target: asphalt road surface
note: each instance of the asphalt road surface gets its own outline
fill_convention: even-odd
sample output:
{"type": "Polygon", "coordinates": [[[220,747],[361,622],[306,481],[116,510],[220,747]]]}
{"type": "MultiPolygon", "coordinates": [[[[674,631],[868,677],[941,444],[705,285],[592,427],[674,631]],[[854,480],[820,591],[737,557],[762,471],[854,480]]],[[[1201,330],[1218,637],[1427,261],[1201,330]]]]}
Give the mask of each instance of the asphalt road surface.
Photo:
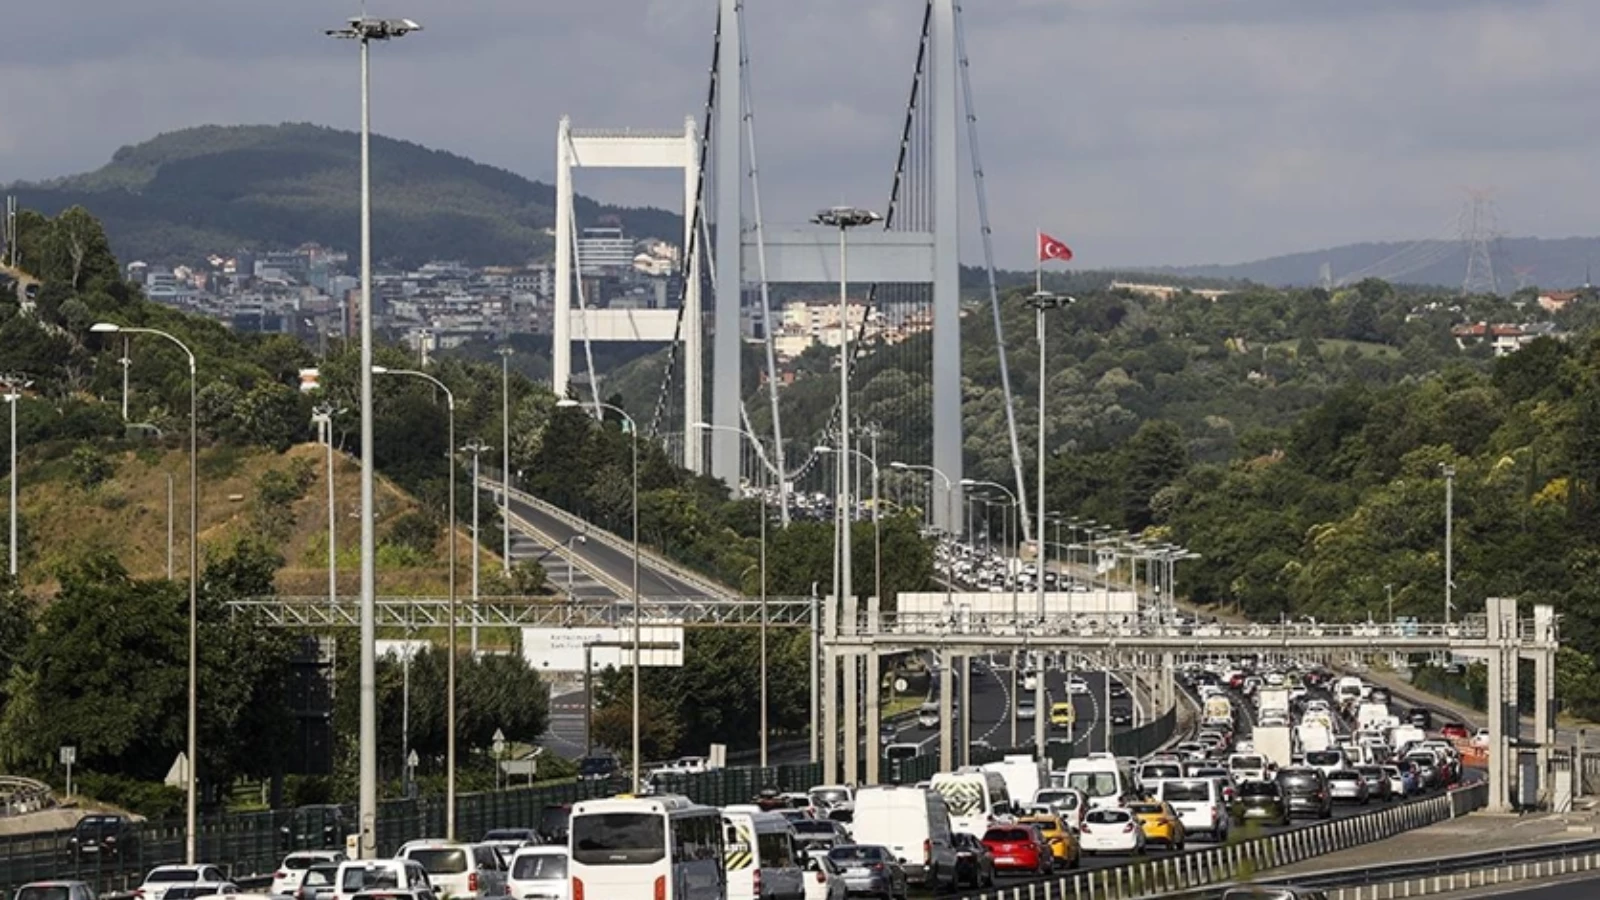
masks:
{"type": "Polygon", "coordinates": [[[1500,900],[1592,900],[1600,896],[1600,878],[1585,877],[1580,879],[1547,884],[1540,886],[1525,884],[1510,886],[1506,885],[1440,895],[1448,900],[1475,900],[1479,898],[1496,898],[1500,900]]]}
{"type": "MultiPolygon", "coordinates": [[[[598,540],[591,540],[584,543],[573,544],[570,552],[595,566],[611,578],[624,585],[631,585],[633,566],[631,553],[620,551],[598,540]]],[[[510,511],[564,547],[567,541],[581,532],[570,527],[562,520],[545,513],[538,508],[519,500],[514,495],[509,502],[510,511]]],[[[701,596],[702,592],[666,574],[654,571],[642,564],[639,570],[639,591],[641,596],[648,598],[680,596],[685,597],[701,596]]],[[[552,583],[564,585],[565,581],[552,578],[552,583]]]]}

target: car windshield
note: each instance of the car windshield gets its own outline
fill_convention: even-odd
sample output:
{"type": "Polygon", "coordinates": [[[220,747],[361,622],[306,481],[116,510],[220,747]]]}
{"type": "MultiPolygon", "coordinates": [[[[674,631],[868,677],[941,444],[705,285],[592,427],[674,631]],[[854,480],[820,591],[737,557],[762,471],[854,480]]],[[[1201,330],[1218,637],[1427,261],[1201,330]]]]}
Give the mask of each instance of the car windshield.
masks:
{"type": "Polygon", "coordinates": [[[836,829],[831,821],[804,820],[791,823],[798,836],[805,837],[811,836],[826,837],[833,837],[836,833],[836,829]]]}
{"type": "Polygon", "coordinates": [[[1093,811],[1086,817],[1086,821],[1093,824],[1122,824],[1127,822],[1131,817],[1130,813],[1121,809],[1103,810],[1093,811]]]}
{"type": "Polygon", "coordinates": [[[1163,812],[1162,807],[1158,804],[1141,803],[1129,805],[1129,809],[1136,814],[1141,815],[1155,815],[1163,812]]]}
{"type": "Polygon", "coordinates": [[[1360,773],[1350,770],[1338,770],[1328,774],[1328,780],[1331,782],[1357,781],[1362,780],[1360,773]]]}
{"type": "Polygon", "coordinates": [[[1343,754],[1338,751],[1313,751],[1305,754],[1306,763],[1315,766],[1331,766],[1343,764],[1343,754]]]}
{"type": "Polygon", "coordinates": [[[1243,756],[1233,758],[1230,763],[1233,769],[1258,769],[1265,768],[1265,761],[1260,756],[1243,756]]]}
{"type": "Polygon", "coordinates": [[[567,876],[567,856],[563,853],[538,853],[536,854],[522,854],[514,859],[510,878],[517,880],[564,880],[567,876]]]}
{"type": "Polygon", "coordinates": [[[1068,774],[1067,787],[1083,792],[1087,797],[1103,797],[1114,796],[1119,793],[1119,779],[1114,772],[1074,772],[1068,774]]]}
{"type": "Polygon", "coordinates": [[[1276,785],[1270,782],[1245,782],[1238,788],[1242,797],[1273,797],[1279,793],[1276,785]]]}
{"type": "Polygon", "coordinates": [[[303,887],[329,886],[333,884],[337,866],[316,865],[307,869],[302,881],[303,887]]]}
{"type": "Polygon", "coordinates": [[[984,842],[1011,842],[1026,841],[1031,839],[1031,834],[1029,830],[1021,828],[991,828],[983,836],[984,842]]]}
{"type": "Polygon", "coordinates": [[[15,896],[15,900],[67,900],[70,896],[70,888],[64,885],[36,885],[25,887],[19,890],[15,896]]]}
{"type": "Polygon", "coordinates": [[[579,772],[586,775],[603,774],[609,773],[617,768],[616,760],[611,757],[585,757],[579,761],[579,772]]]}
{"type": "Polygon", "coordinates": [[[1295,793],[1313,792],[1319,789],[1320,785],[1318,780],[1314,775],[1307,773],[1294,773],[1281,776],[1279,783],[1285,791],[1295,793]]]}
{"type": "Polygon", "coordinates": [[[181,869],[159,869],[151,872],[145,881],[149,883],[169,883],[192,882],[198,881],[198,874],[195,870],[181,869]]]}
{"type": "Polygon", "coordinates": [[[810,794],[811,800],[816,803],[833,804],[847,802],[851,799],[848,791],[843,789],[824,789],[822,790],[813,790],[810,794]]]}
{"type": "Polygon", "coordinates": [[[530,836],[529,831],[522,829],[494,829],[485,833],[484,841],[519,841],[528,840],[530,836]]]}
{"type": "Polygon", "coordinates": [[[282,867],[289,870],[306,870],[312,865],[320,860],[316,857],[305,855],[291,855],[284,860],[282,867]]]}
{"type": "Polygon", "coordinates": [[[1182,777],[1181,767],[1176,764],[1150,764],[1143,767],[1140,772],[1140,778],[1145,780],[1182,777]]]}
{"type": "Polygon", "coordinates": [[[467,871],[467,855],[463,849],[454,847],[442,848],[416,848],[406,854],[408,858],[418,863],[430,874],[459,874],[467,871]]]}
{"type": "Polygon", "coordinates": [[[666,856],[665,821],[661,816],[647,813],[599,813],[577,817],[571,822],[573,857],[576,861],[589,865],[635,865],[655,862],[666,856]]]}

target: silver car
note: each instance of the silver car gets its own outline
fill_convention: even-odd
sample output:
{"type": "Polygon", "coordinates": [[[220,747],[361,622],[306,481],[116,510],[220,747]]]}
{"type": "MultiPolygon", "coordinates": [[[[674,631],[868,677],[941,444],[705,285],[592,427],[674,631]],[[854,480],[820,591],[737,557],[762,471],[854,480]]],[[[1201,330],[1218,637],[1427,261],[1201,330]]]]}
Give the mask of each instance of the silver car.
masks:
{"type": "Polygon", "coordinates": [[[864,894],[876,897],[906,898],[908,891],[906,875],[898,860],[886,847],[874,845],[846,845],[833,848],[827,858],[840,872],[849,895],[864,894]]]}
{"type": "Polygon", "coordinates": [[[1336,802],[1350,802],[1364,805],[1368,803],[1370,796],[1367,782],[1358,770],[1346,768],[1328,772],[1327,779],[1331,798],[1336,802]]]}

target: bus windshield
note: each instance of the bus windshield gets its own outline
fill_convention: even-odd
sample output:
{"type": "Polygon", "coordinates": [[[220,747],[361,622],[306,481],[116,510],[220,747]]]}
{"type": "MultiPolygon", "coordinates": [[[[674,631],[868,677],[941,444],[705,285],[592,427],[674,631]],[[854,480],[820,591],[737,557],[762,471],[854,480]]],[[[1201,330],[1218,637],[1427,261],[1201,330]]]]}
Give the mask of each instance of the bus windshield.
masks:
{"type": "Polygon", "coordinates": [[[665,858],[665,820],[660,814],[641,813],[599,813],[575,817],[571,821],[571,843],[573,860],[588,865],[636,865],[653,863],[665,858]]]}

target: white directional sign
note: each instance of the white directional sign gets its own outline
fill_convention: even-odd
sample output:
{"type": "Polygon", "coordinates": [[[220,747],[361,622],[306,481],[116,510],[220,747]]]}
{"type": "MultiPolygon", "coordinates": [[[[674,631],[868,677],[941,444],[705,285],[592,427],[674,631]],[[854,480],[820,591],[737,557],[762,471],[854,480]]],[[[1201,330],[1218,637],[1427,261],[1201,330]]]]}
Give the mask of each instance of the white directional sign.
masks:
{"type": "MultiPolygon", "coordinates": [[[[623,668],[632,666],[632,652],[628,645],[634,640],[632,627],[609,628],[603,627],[546,628],[526,627],[522,629],[522,654],[534,670],[542,671],[583,672],[585,647],[592,646],[592,664],[596,671],[609,667],[623,668]],[[605,644],[613,646],[593,646],[597,644],[605,644]]],[[[650,667],[679,667],[683,665],[684,629],[680,626],[645,626],[640,630],[640,642],[644,644],[674,644],[676,649],[646,649],[641,652],[640,665],[650,667]]]]}

